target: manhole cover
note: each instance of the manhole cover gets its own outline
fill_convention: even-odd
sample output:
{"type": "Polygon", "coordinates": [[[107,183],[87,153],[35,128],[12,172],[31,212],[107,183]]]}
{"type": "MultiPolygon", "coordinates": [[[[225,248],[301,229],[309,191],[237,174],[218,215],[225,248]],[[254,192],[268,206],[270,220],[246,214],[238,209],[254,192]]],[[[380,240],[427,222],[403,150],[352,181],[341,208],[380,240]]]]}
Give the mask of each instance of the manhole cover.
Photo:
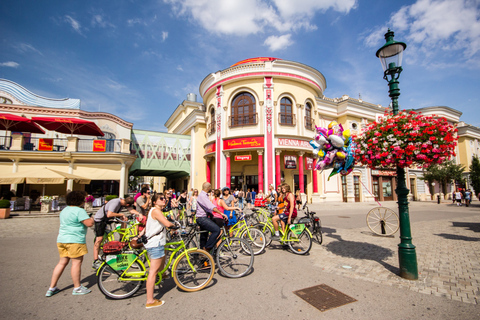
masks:
{"type": "Polygon", "coordinates": [[[337,216],[340,218],[350,218],[352,217],[346,216],[337,216]]]}
{"type": "Polygon", "coordinates": [[[357,300],[351,297],[344,294],[339,291],[328,286],[324,284],[320,284],[312,287],[294,291],[294,295],[295,294],[316,308],[322,312],[331,309],[350,303],[357,301],[357,300]]]}

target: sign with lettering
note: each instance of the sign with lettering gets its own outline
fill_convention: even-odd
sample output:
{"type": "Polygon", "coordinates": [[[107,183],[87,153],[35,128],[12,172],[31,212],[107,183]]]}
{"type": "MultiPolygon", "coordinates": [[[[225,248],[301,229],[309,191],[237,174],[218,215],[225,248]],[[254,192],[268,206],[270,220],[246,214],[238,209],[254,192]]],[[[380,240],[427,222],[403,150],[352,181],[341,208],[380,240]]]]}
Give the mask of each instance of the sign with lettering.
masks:
{"type": "Polygon", "coordinates": [[[224,140],[224,150],[236,149],[245,148],[263,148],[264,146],[264,138],[265,137],[261,136],[259,137],[255,137],[243,138],[224,140]]]}
{"type": "Polygon", "coordinates": [[[284,163],[285,169],[296,169],[297,167],[297,157],[293,155],[285,155],[284,158],[284,163]]]}
{"type": "Polygon", "coordinates": [[[305,157],[305,169],[308,170],[313,170],[314,164],[314,159],[309,157],[305,157]]]}
{"type": "Polygon", "coordinates": [[[214,153],[216,150],[216,143],[212,143],[208,145],[205,148],[205,154],[214,153]]]}
{"type": "Polygon", "coordinates": [[[311,147],[309,141],[300,140],[294,139],[285,139],[281,138],[283,139],[278,139],[278,145],[281,146],[290,146],[306,148],[311,149],[311,147]]]}
{"type": "Polygon", "coordinates": [[[383,170],[372,170],[372,175],[383,176],[396,176],[396,172],[395,171],[383,170]]]}
{"type": "Polygon", "coordinates": [[[240,156],[235,156],[235,161],[248,161],[252,160],[252,156],[250,155],[238,155],[240,156]]]}
{"type": "Polygon", "coordinates": [[[53,139],[41,138],[39,140],[38,150],[41,151],[52,151],[53,149],[53,139]]]}
{"type": "Polygon", "coordinates": [[[105,152],[106,150],[106,140],[93,140],[93,151],[96,152],[105,152]]]}
{"type": "Polygon", "coordinates": [[[115,270],[117,271],[121,270],[125,270],[130,266],[131,266],[133,262],[137,257],[135,254],[119,254],[117,255],[107,255],[106,259],[106,263],[115,270]]]}

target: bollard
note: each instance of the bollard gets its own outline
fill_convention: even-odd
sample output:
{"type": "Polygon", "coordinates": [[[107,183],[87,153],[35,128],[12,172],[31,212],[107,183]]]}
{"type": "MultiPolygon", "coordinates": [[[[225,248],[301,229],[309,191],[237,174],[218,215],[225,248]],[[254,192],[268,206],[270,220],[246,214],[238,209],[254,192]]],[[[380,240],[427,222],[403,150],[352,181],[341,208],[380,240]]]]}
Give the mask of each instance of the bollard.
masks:
{"type": "Polygon", "coordinates": [[[440,195],[438,195],[437,198],[437,204],[440,204],[440,195]]]}

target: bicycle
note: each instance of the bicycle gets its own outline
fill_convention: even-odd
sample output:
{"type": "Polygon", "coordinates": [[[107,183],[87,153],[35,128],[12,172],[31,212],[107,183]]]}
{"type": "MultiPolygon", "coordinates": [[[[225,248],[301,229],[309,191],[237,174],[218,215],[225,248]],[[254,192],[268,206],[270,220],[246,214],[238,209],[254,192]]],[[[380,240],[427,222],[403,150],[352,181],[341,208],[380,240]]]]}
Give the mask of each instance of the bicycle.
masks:
{"type": "MultiPolygon", "coordinates": [[[[217,266],[223,275],[230,278],[238,278],[244,276],[252,269],[254,260],[254,253],[249,243],[245,239],[233,237],[231,239],[224,226],[222,229],[221,235],[219,239],[220,243],[216,248],[212,250],[217,266]]],[[[185,236],[185,245],[188,247],[197,247],[197,245],[200,241],[199,237],[201,233],[209,233],[205,230],[200,230],[199,225],[189,224],[190,228],[188,232],[185,236]]]]}
{"type": "Polygon", "coordinates": [[[138,235],[138,231],[137,227],[139,223],[133,215],[129,216],[127,222],[120,219],[115,217],[116,218],[111,219],[107,225],[107,229],[103,237],[99,250],[99,255],[101,256],[103,252],[103,245],[108,242],[117,240],[117,241],[129,243],[130,239],[138,235]],[[121,228],[122,224],[128,225],[124,228],[121,228]],[[115,227],[111,225],[115,223],[119,223],[115,227]]]}
{"type": "Polygon", "coordinates": [[[251,214],[247,214],[243,213],[237,215],[238,219],[237,223],[232,226],[229,230],[230,234],[240,238],[245,239],[251,246],[254,251],[254,255],[257,255],[263,252],[266,246],[266,242],[264,234],[258,229],[248,225],[246,220],[246,216],[250,216],[253,215],[253,211],[251,214]]]}
{"type": "MultiPolygon", "coordinates": [[[[151,265],[146,248],[139,253],[132,250],[128,250],[115,254],[110,254],[106,255],[104,260],[97,272],[97,283],[100,290],[106,297],[113,299],[123,299],[133,296],[141,287],[143,282],[147,280],[148,274],[146,268],[146,264],[151,265]]],[[[199,291],[207,286],[213,278],[215,267],[212,256],[206,251],[199,249],[187,249],[181,235],[179,235],[179,241],[170,242],[165,245],[165,251],[169,253],[167,261],[163,269],[158,272],[157,279],[155,285],[159,285],[163,280],[162,276],[169,269],[177,286],[184,291],[189,292],[199,291]]]]}
{"type": "Polygon", "coordinates": [[[323,240],[323,238],[321,230],[321,222],[320,218],[315,216],[317,212],[310,212],[306,201],[302,209],[306,215],[305,217],[300,218],[298,223],[305,223],[310,232],[315,238],[315,239],[318,244],[322,244],[323,240]],[[306,213],[305,211],[306,208],[306,213]]]}
{"type": "Polygon", "coordinates": [[[186,204],[179,203],[178,206],[176,216],[176,220],[180,222],[182,226],[186,226],[186,204]]]}

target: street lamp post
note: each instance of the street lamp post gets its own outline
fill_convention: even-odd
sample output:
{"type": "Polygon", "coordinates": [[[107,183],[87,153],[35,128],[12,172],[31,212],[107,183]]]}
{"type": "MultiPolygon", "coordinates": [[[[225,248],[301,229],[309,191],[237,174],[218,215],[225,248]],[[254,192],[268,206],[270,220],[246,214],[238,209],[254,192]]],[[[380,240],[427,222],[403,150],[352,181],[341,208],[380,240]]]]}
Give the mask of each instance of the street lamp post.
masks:
{"type": "MultiPolygon", "coordinates": [[[[398,246],[399,263],[400,271],[400,276],[405,279],[414,280],[418,279],[418,271],[415,247],[412,242],[411,230],[409,217],[408,198],[409,191],[406,186],[405,175],[405,169],[397,166],[397,186],[396,191],[398,198],[398,204],[400,219],[400,236],[401,242],[398,246]]],[[[389,95],[392,101],[392,108],[394,116],[398,114],[398,97],[400,94],[399,83],[398,79],[403,69],[401,67],[403,51],[406,49],[406,43],[394,41],[394,33],[390,29],[385,35],[386,43],[376,52],[376,56],[380,59],[384,72],[384,79],[389,83],[389,95]]]]}

